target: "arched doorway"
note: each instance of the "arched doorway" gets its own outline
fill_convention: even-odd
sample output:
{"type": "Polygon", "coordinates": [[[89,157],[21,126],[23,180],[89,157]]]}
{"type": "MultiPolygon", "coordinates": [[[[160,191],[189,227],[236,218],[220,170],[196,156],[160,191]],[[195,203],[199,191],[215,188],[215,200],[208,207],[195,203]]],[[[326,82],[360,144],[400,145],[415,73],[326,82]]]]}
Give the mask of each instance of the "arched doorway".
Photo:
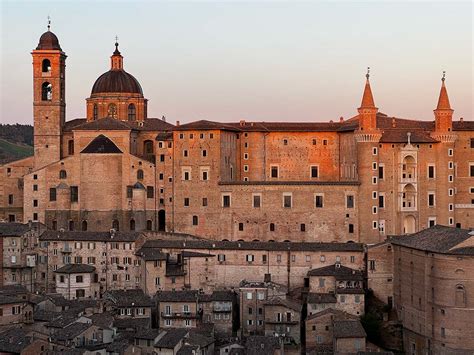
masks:
{"type": "Polygon", "coordinates": [[[159,210],[158,215],[158,231],[165,231],[166,229],[166,219],[165,210],[159,210]]]}
{"type": "Polygon", "coordinates": [[[407,234],[415,233],[416,231],[416,220],[414,216],[410,215],[409,215],[404,218],[404,233],[407,234]]]}

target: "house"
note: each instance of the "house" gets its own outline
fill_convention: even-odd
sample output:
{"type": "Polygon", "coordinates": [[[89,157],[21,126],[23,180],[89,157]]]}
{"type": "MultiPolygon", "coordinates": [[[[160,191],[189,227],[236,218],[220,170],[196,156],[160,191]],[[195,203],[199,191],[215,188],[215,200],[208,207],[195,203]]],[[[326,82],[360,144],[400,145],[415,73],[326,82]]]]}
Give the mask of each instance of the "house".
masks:
{"type": "Polygon", "coordinates": [[[199,294],[199,306],[201,307],[203,315],[202,318],[203,323],[210,323],[214,324],[214,328],[217,336],[220,337],[232,336],[238,330],[238,312],[237,295],[235,291],[231,290],[216,290],[209,294],[199,294]]]}
{"type": "Polygon", "coordinates": [[[28,324],[33,322],[33,307],[32,303],[18,296],[0,295],[0,329],[6,326],[17,324],[28,324]]]}
{"type": "Polygon", "coordinates": [[[185,338],[189,333],[189,329],[179,328],[171,328],[166,330],[164,335],[154,344],[155,350],[156,355],[177,355],[178,352],[184,344],[185,338]]]}
{"type": "Polygon", "coordinates": [[[140,289],[130,289],[126,290],[114,290],[104,293],[105,307],[107,311],[112,311],[116,320],[122,320],[125,325],[132,325],[131,320],[136,320],[146,327],[150,327],[152,319],[152,310],[154,307],[154,302],[140,289]]]}
{"type": "Polygon", "coordinates": [[[334,320],[333,325],[333,344],[334,354],[338,355],[342,355],[358,353],[360,351],[366,351],[366,333],[359,320],[354,319],[352,320],[334,320]]]}
{"type": "Polygon", "coordinates": [[[49,349],[49,345],[47,339],[39,335],[21,328],[10,328],[10,329],[0,332],[0,354],[38,355],[49,349]]]}
{"type": "Polygon", "coordinates": [[[180,327],[187,328],[196,327],[202,318],[202,311],[199,307],[199,292],[194,290],[185,290],[181,291],[158,291],[155,297],[158,305],[159,326],[164,328],[171,327],[180,327]]]}
{"type": "Polygon", "coordinates": [[[95,266],[84,264],[67,264],[55,271],[56,275],[56,292],[62,295],[68,300],[90,298],[99,291],[98,277],[95,266]]]}
{"type": "Polygon", "coordinates": [[[302,304],[293,299],[278,297],[273,297],[264,302],[265,326],[265,336],[278,336],[283,339],[282,342],[287,345],[301,345],[301,339],[300,333],[301,325],[301,320],[302,304]]]}

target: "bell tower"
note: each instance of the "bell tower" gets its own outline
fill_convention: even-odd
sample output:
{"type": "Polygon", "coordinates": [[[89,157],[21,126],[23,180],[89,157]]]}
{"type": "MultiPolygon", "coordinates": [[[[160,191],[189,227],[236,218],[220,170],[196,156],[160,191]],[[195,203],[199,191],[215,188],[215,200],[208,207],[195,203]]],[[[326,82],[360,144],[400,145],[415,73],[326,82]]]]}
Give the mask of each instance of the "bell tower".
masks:
{"type": "Polygon", "coordinates": [[[54,33],[50,31],[50,23],[48,23],[48,30],[41,36],[37,47],[32,51],[33,63],[33,104],[34,126],[34,144],[35,170],[61,159],[61,140],[62,128],[65,122],[65,67],[66,55],[60,47],[58,38],[54,33]]]}

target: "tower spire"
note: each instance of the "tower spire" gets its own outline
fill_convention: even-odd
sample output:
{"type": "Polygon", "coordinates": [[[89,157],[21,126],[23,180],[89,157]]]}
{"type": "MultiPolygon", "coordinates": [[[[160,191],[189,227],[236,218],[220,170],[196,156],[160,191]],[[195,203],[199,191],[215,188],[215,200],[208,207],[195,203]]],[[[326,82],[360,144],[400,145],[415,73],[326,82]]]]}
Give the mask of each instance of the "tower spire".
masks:
{"type": "Polygon", "coordinates": [[[48,18],[48,26],[47,24],[48,31],[50,31],[51,23],[51,19],[49,15],[48,14],[47,20],[48,18]]]}
{"type": "Polygon", "coordinates": [[[363,95],[361,104],[360,108],[375,108],[375,105],[372,93],[369,79],[370,77],[370,67],[368,67],[367,70],[366,78],[366,82],[363,95]]]}
{"type": "Polygon", "coordinates": [[[444,71],[443,70],[443,75],[441,80],[442,82],[437,108],[437,110],[451,110],[449,99],[445,83],[446,72],[444,71]]]}
{"type": "Polygon", "coordinates": [[[112,56],[111,57],[111,70],[122,70],[123,68],[123,58],[118,48],[119,44],[118,41],[118,37],[116,34],[115,39],[115,51],[114,51],[112,56]]]}

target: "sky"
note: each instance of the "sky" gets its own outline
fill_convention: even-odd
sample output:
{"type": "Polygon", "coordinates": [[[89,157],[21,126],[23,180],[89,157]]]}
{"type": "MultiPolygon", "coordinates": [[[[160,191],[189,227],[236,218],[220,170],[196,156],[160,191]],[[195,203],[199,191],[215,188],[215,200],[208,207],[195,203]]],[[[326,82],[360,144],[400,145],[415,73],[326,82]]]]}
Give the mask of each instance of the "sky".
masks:
{"type": "Polygon", "coordinates": [[[86,103],[94,81],[109,68],[116,35],[118,36],[125,69],[139,80],[148,101],[148,117],[164,117],[172,123],[178,120],[182,123],[203,119],[219,121],[326,121],[354,117],[360,104],[367,66],[371,67],[371,83],[376,105],[381,112],[398,117],[432,120],[439,93],[442,71],[446,70],[446,83],[455,119],[473,120],[473,2],[387,1],[356,2],[352,1],[232,1],[199,2],[171,1],[43,1],[0,0],[1,22],[0,123],[33,123],[31,50],[35,48],[42,33],[46,31],[47,15],[51,17],[51,29],[58,37],[62,48],[68,56],[66,64],[66,88],[67,120],[85,117],[86,103]]]}

